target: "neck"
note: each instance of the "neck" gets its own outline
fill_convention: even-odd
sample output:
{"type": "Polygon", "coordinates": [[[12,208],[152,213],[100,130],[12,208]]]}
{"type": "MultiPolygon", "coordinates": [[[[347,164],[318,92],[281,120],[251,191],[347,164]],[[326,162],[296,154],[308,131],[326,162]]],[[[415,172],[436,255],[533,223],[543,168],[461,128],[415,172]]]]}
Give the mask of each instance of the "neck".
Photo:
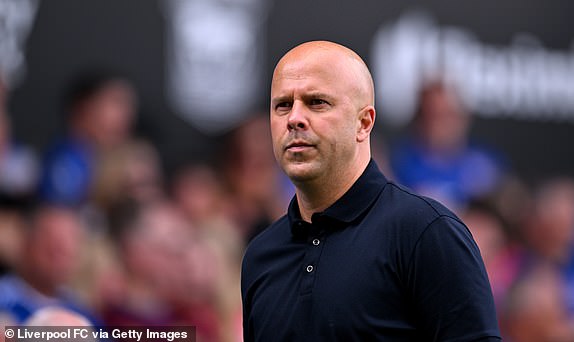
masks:
{"type": "Polygon", "coordinates": [[[296,195],[301,217],[304,221],[311,222],[311,218],[314,213],[323,211],[333,204],[347,192],[362,174],[370,161],[370,157],[356,163],[357,167],[352,167],[347,171],[342,171],[333,175],[333,177],[326,177],[322,180],[318,180],[314,182],[301,184],[296,184],[296,195]]]}

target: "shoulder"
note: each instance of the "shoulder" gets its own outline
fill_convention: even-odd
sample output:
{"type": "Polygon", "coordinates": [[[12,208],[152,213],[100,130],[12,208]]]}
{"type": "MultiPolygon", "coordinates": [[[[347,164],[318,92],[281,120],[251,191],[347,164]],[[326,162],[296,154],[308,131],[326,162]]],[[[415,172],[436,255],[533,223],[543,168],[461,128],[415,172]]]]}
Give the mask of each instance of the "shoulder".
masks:
{"type": "Polygon", "coordinates": [[[8,276],[2,276],[4,277],[0,277],[0,293],[4,294],[0,297],[0,311],[4,310],[7,303],[9,303],[14,296],[13,292],[13,287],[10,280],[9,280],[8,276]]]}
{"type": "Polygon", "coordinates": [[[389,213],[389,216],[406,224],[426,227],[436,220],[442,217],[446,217],[460,222],[460,219],[449,209],[439,202],[431,198],[417,194],[406,187],[390,181],[387,184],[382,194],[381,203],[385,211],[389,213]]]}
{"type": "Polygon", "coordinates": [[[32,302],[29,295],[26,295],[24,288],[24,284],[20,278],[12,274],[8,274],[0,278],[0,293],[3,293],[0,297],[0,312],[15,315],[14,318],[18,321],[22,321],[27,313],[31,310],[32,302]]]}
{"type": "Polygon", "coordinates": [[[472,238],[467,228],[459,218],[450,210],[442,204],[435,200],[415,193],[407,188],[392,182],[388,182],[369,216],[374,220],[368,224],[378,227],[377,232],[383,232],[382,239],[393,241],[389,247],[403,257],[402,261],[406,264],[419,244],[423,236],[430,233],[442,235],[447,234],[463,235],[465,240],[471,240],[472,238]]]}
{"type": "Polygon", "coordinates": [[[90,154],[90,150],[87,145],[80,142],[69,137],[65,137],[53,143],[47,150],[45,154],[45,159],[48,161],[56,160],[68,157],[69,158],[84,159],[89,158],[90,154]]]}
{"type": "Polygon", "coordinates": [[[44,178],[47,174],[61,172],[61,170],[66,170],[66,172],[85,173],[92,167],[93,157],[88,148],[79,143],[69,139],[62,139],[51,146],[45,153],[42,158],[44,178]]]}
{"type": "Polygon", "coordinates": [[[389,183],[386,192],[387,205],[393,211],[391,215],[397,235],[401,237],[397,241],[406,253],[403,255],[409,265],[416,266],[418,260],[424,264],[431,262],[426,267],[430,269],[439,264],[441,259],[448,264],[452,258],[465,258],[475,266],[482,264],[480,253],[469,229],[456,214],[437,201],[414,193],[408,189],[394,183],[389,183]],[[441,255],[442,259],[437,256],[437,253],[441,255]]]}

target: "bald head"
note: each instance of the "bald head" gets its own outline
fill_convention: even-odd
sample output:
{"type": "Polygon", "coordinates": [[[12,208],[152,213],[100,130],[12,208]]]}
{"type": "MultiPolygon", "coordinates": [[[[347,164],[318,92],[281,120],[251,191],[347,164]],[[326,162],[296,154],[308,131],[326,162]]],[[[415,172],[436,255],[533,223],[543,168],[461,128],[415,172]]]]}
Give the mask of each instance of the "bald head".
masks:
{"type": "Polygon", "coordinates": [[[299,77],[296,70],[301,70],[303,67],[319,69],[334,82],[347,86],[352,93],[354,99],[359,107],[363,107],[369,105],[374,105],[374,85],[372,77],[366,64],[360,56],[352,50],[342,45],[327,41],[311,41],[299,45],[287,52],[279,61],[274,71],[273,77],[272,88],[276,80],[285,77],[299,77]]]}
{"type": "Polygon", "coordinates": [[[284,171],[295,184],[299,198],[305,198],[299,205],[304,219],[316,211],[324,209],[345,192],[363,172],[370,160],[370,136],[375,119],[373,80],[365,63],[355,52],[341,45],[325,41],[314,41],[302,44],[287,52],[279,61],[274,71],[271,88],[270,123],[275,156],[284,171]]]}

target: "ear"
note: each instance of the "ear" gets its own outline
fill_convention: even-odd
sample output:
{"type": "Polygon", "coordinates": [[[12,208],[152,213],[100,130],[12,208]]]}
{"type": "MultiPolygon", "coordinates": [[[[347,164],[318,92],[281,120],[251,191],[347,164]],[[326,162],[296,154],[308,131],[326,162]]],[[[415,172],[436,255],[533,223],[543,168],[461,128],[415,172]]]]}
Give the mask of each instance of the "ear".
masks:
{"type": "Polygon", "coordinates": [[[356,136],[357,142],[362,142],[368,139],[373,128],[375,120],[376,114],[375,108],[371,105],[368,105],[361,110],[358,117],[357,134],[356,136]]]}

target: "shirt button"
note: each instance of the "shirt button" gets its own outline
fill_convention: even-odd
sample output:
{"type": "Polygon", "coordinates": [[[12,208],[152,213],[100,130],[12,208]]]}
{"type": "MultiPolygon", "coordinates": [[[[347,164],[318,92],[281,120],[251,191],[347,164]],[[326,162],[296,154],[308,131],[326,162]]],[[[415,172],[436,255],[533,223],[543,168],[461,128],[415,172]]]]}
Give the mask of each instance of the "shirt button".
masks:
{"type": "Polygon", "coordinates": [[[314,246],[318,246],[320,244],[320,240],[318,239],[314,239],[312,242],[312,243],[314,246]]]}
{"type": "Polygon", "coordinates": [[[312,265],[308,265],[306,268],[306,270],[309,274],[310,273],[313,271],[314,267],[312,265]]]}

